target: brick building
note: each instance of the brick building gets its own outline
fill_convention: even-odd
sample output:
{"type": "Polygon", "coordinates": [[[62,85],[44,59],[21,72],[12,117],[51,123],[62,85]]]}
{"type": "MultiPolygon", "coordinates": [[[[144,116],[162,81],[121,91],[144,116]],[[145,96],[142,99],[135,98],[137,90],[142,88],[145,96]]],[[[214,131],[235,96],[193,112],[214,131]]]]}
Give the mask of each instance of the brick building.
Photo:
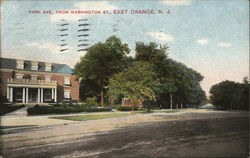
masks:
{"type": "Polygon", "coordinates": [[[72,75],[72,70],[69,66],[65,64],[61,64],[41,62],[16,59],[0,58],[0,71],[1,73],[0,78],[1,88],[0,86],[1,99],[8,102],[36,103],[54,102],[71,101],[75,101],[79,100],[79,84],[78,80],[76,76],[72,75]]]}

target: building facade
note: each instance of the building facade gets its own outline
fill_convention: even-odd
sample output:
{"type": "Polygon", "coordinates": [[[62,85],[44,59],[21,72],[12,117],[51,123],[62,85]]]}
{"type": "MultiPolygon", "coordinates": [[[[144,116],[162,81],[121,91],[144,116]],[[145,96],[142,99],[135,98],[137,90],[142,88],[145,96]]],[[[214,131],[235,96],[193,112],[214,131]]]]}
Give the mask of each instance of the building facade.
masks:
{"type": "Polygon", "coordinates": [[[68,65],[64,64],[48,63],[44,62],[32,61],[17,59],[0,58],[0,80],[1,86],[0,88],[1,92],[1,96],[2,102],[10,102],[19,103],[17,102],[26,103],[40,103],[76,101],[79,100],[79,82],[76,76],[72,75],[72,69],[68,65]]]}

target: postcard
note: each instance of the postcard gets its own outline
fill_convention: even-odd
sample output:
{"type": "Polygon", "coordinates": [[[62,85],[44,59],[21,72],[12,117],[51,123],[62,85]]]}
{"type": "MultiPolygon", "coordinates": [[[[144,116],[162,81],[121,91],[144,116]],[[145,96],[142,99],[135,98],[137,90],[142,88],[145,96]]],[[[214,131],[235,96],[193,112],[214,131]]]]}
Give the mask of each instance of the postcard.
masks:
{"type": "Polygon", "coordinates": [[[122,0],[105,1],[85,0],[79,1],[53,0],[31,0],[27,1],[9,0],[1,0],[1,33],[0,80],[1,150],[0,157],[13,158],[53,157],[57,158],[82,157],[243,157],[249,157],[249,0],[140,0],[136,1],[122,0]]]}

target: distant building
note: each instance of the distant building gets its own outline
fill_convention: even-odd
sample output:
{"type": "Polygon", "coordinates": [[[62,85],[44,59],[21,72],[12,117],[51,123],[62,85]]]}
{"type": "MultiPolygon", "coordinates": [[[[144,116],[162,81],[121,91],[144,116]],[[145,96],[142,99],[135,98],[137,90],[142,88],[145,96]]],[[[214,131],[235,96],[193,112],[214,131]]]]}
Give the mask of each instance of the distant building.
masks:
{"type": "MultiPolygon", "coordinates": [[[[132,105],[132,103],[126,98],[122,98],[121,106],[126,106],[131,107],[132,105]]],[[[133,104],[136,104],[133,106],[138,107],[143,107],[143,105],[141,101],[137,101],[133,104]]]]}
{"type": "Polygon", "coordinates": [[[34,103],[56,102],[69,101],[75,101],[79,100],[79,84],[78,80],[76,76],[72,75],[72,69],[68,65],[64,64],[49,63],[45,62],[32,61],[17,59],[0,58],[0,89],[1,99],[4,99],[4,102],[11,102],[34,103]]]}

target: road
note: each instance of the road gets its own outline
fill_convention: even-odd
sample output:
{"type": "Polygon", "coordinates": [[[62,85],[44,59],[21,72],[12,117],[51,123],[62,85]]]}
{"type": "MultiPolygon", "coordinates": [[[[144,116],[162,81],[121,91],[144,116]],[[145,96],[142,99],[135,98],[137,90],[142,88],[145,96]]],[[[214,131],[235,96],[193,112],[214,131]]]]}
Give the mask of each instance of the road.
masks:
{"type": "Polygon", "coordinates": [[[214,112],[208,113],[193,111],[180,114],[171,114],[159,113],[140,115],[118,118],[90,121],[83,121],[60,125],[18,128],[19,129],[3,129],[2,141],[3,157],[26,157],[24,158],[35,157],[47,158],[54,157],[60,158],[77,157],[246,157],[248,154],[248,142],[249,138],[248,131],[249,124],[247,112],[214,112]],[[130,121],[134,119],[134,123],[130,121]]]}

